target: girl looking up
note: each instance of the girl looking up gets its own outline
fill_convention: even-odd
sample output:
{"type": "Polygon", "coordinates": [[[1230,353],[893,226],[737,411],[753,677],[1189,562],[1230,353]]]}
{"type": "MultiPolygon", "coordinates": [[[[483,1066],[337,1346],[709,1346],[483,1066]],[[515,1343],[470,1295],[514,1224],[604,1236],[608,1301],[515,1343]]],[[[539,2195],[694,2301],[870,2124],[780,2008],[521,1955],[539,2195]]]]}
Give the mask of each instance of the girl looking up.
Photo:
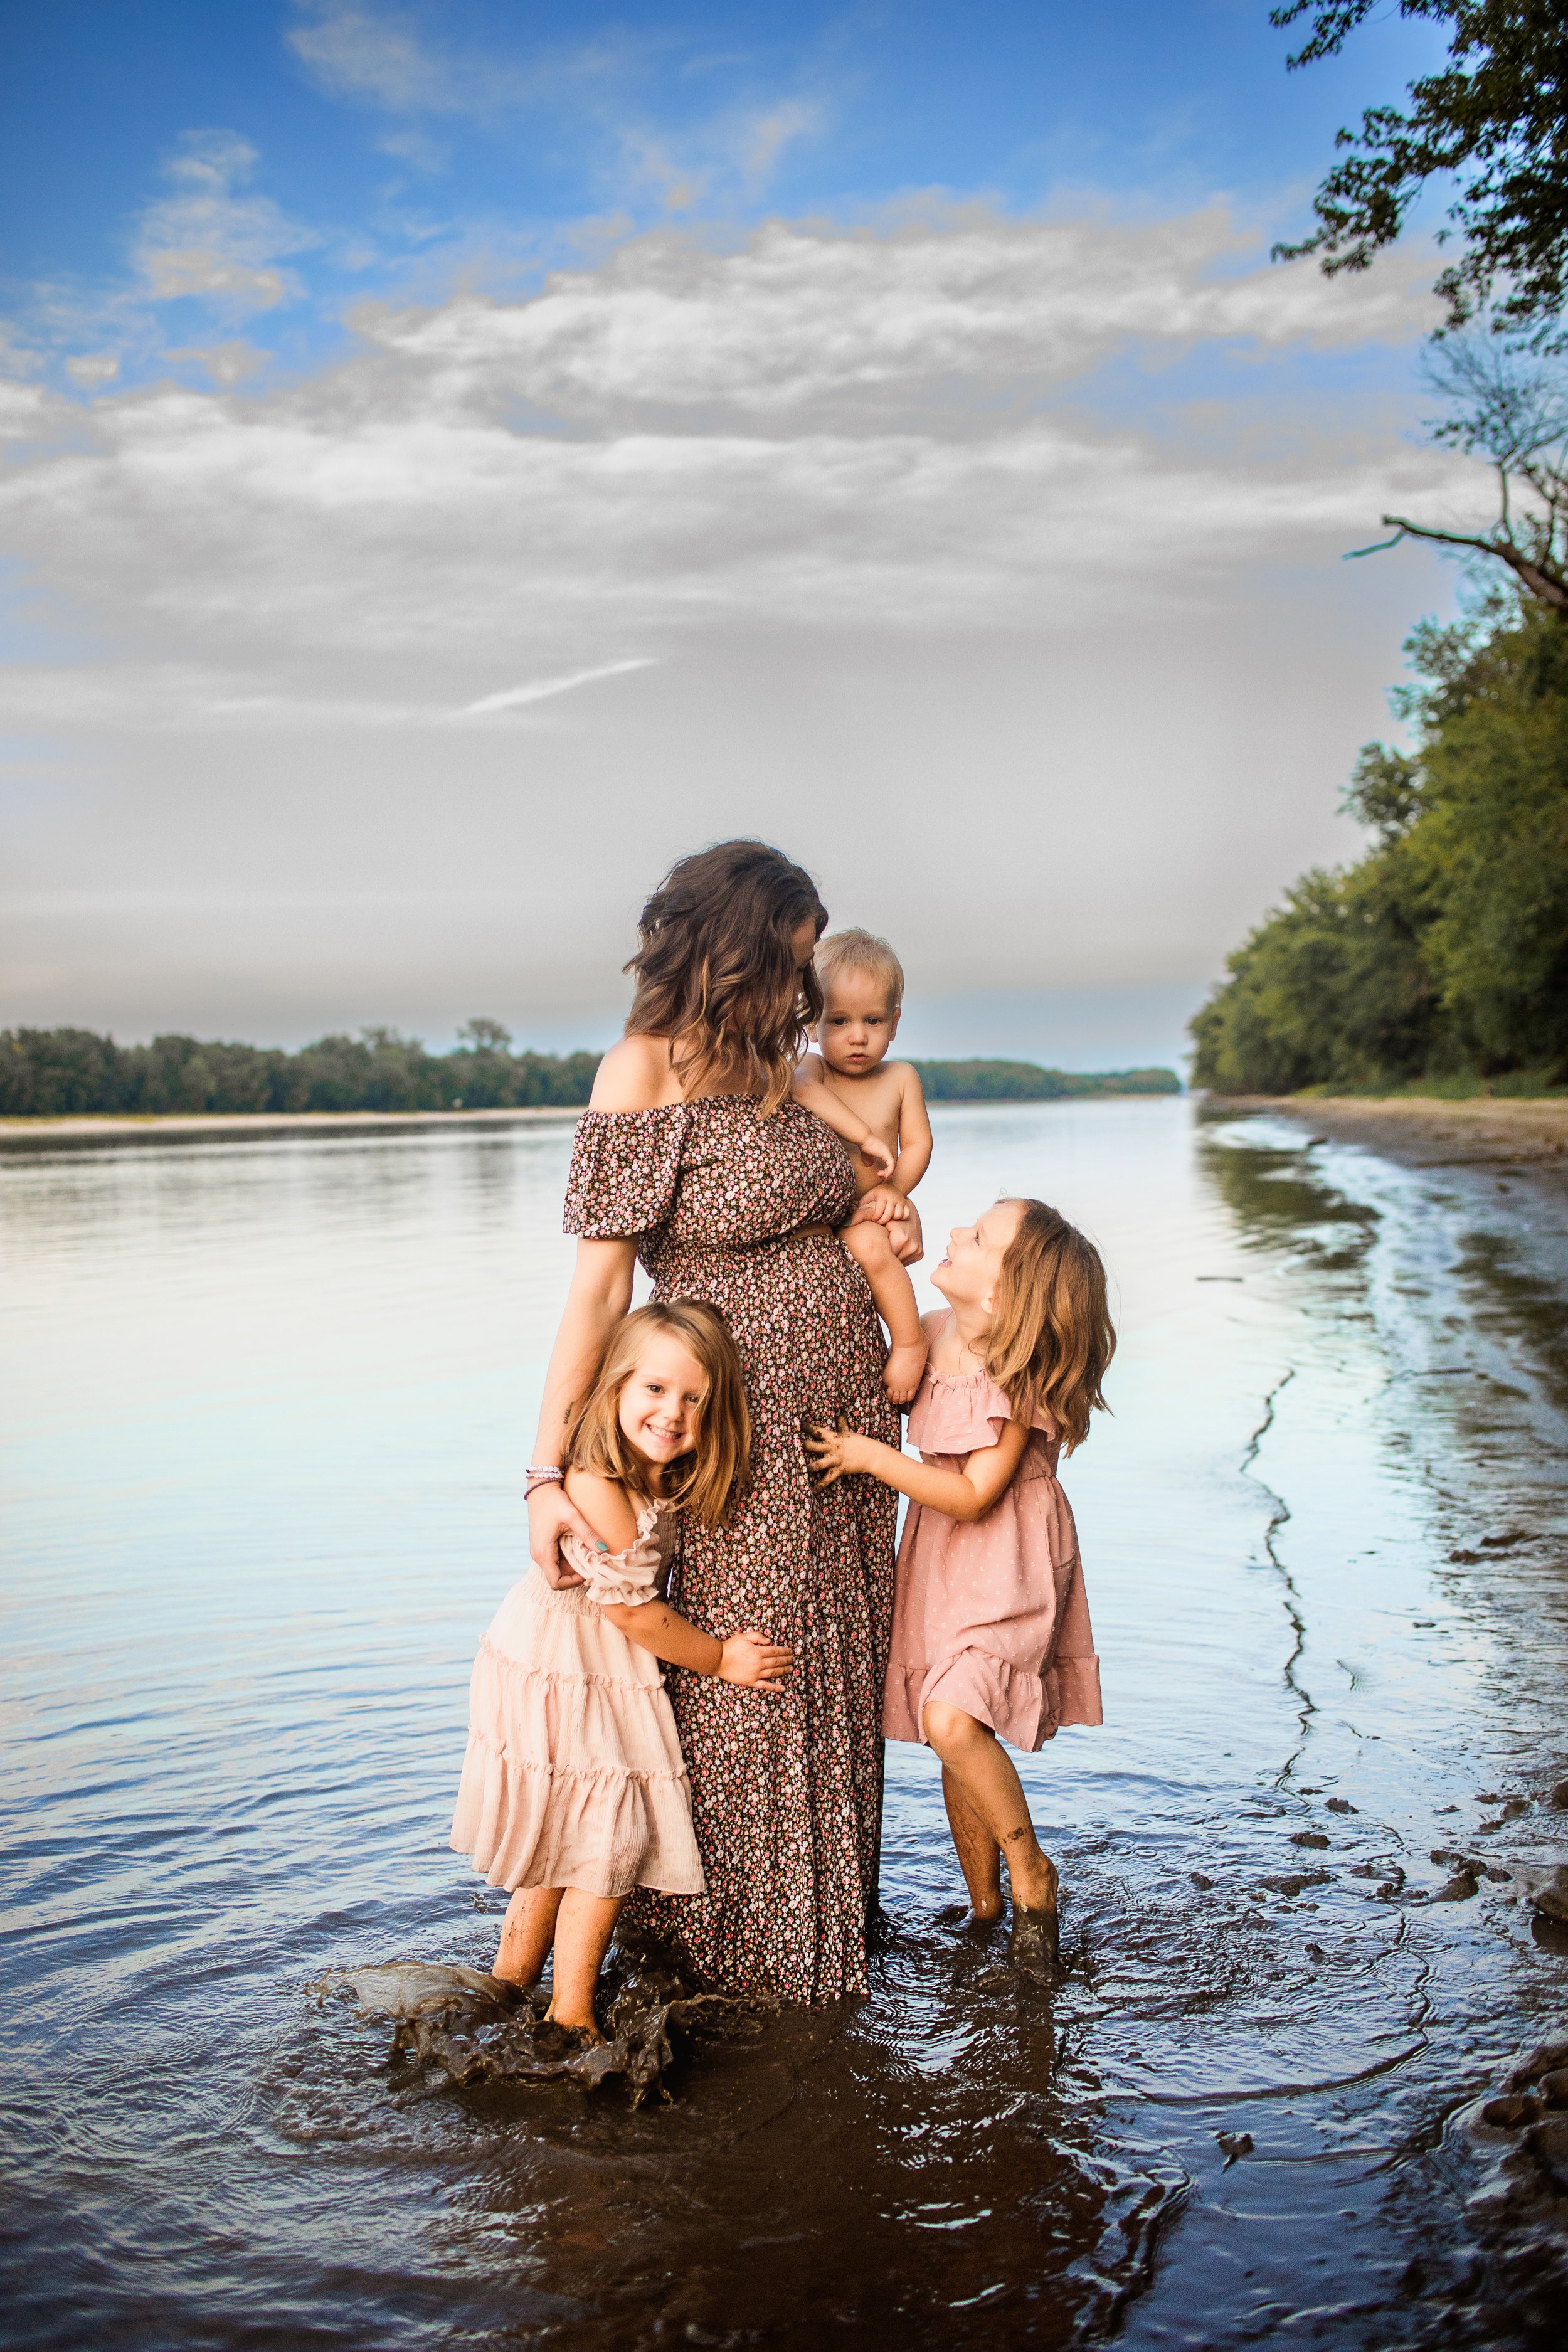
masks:
{"type": "Polygon", "coordinates": [[[555,1590],[535,1567],[508,1594],[482,1642],[471,1681],[469,1738],[450,1841],[498,1885],[512,1890],[493,1973],[522,1986],[536,1982],[554,1946],[551,2019],[599,2039],[593,2003],[599,1970],[624,1899],[636,1885],[690,1895],[704,1891],[685,1765],[657,1660],[762,1692],[779,1692],[792,1653],[755,1630],[716,1638],[679,1617],[665,1600],[675,1515],[686,1509],[709,1527],[721,1521],[747,1462],[749,1424],[740,1360],[722,1317],[709,1305],[679,1300],[645,1305],[616,1325],[563,1446],[563,1466],[547,1470],[596,1536],[594,1544],[569,1529],[561,1546],[580,1580],[555,1590]]]}
{"type": "Polygon", "coordinates": [[[893,1643],[885,1692],[884,1735],[931,1745],[941,1759],[948,1820],[976,1921],[1002,1916],[1001,1864],[1005,1859],[1014,1908],[1009,1956],[1026,1974],[1045,1976],[1058,1956],[1058,1871],[1039,1846],[1018,1774],[1000,1741],[1035,1751],[1064,1723],[1100,1723],[1099,1676],[1071,1510],[1055,1475],[1058,1449],[1083,1442],[1115,1344],[1102,1264],[1095,1248],[1055,1210],[1036,1200],[1002,1200],[970,1227],[956,1228],[931,1280],[950,1304],[924,1319],[931,1354],[910,1413],[909,1433],[921,1461],[847,1428],[816,1428],[805,1448],[824,1483],[864,1473],[911,1497],[898,1559],[893,1643]]]}

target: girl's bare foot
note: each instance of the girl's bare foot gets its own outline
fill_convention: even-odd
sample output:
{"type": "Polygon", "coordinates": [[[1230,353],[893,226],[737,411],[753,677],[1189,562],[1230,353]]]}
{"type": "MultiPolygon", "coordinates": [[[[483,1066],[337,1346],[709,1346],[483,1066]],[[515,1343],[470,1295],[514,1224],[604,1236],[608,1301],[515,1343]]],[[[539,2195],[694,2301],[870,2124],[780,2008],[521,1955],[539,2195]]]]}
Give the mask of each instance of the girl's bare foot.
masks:
{"type": "Polygon", "coordinates": [[[900,1404],[909,1402],[916,1393],[923,1372],[928,1350],[923,1342],[890,1348],[883,1377],[885,1389],[891,1402],[900,1404]]]}
{"type": "Polygon", "coordinates": [[[1008,1947],[1008,1960],[1020,1975],[1037,1982],[1050,1982],[1059,1965],[1058,1884],[1057,1869],[1049,1858],[1041,1854],[1037,1864],[1027,1871],[1029,1901],[1023,1900],[1024,1889],[1018,1883],[1023,1872],[1014,1874],[1013,1924],[1008,1947]]]}

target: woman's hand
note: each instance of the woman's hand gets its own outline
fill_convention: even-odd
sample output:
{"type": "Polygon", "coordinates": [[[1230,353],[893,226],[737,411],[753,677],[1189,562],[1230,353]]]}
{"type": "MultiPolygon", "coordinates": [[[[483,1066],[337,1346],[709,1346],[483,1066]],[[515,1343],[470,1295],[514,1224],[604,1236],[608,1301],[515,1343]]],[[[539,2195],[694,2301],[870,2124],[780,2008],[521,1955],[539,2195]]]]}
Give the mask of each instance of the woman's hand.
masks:
{"type": "Polygon", "coordinates": [[[528,1500],[531,1555],[549,1583],[558,1591],[583,1584],[584,1580],[560,1559],[558,1546],[563,1536],[569,1532],[577,1534],[591,1550],[600,1540],[583,1515],[567,1498],[560,1483],[552,1481],[537,1485],[528,1500]]]}
{"type": "Polygon", "coordinates": [[[717,1671],[718,1678],[741,1685],[778,1694],[794,1664],[794,1653],[756,1630],[734,1634],[721,1643],[721,1659],[717,1671]]]}
{"type": "Polygon", "coordinates": [[[842,1414],[836,1430],[821,1425],[814,1426],[802,1441],[816,1481],[823,1488],[836,1482],[842,1475],[871,1469],[875,1456],[875,1443],[851,1428],[842,1414]]]}

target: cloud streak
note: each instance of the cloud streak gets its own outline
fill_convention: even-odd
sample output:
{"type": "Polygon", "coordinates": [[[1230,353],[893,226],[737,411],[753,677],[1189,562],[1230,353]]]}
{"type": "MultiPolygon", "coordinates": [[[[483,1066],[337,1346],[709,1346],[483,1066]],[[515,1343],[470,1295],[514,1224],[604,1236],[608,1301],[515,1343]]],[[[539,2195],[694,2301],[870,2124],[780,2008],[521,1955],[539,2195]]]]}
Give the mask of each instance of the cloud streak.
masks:
{"type": "Polygon", "coordinates": [[[461,719],[471,719],[510,712],[571,692],[584,686],[655,666],[651,656],[633,657],[493,693],[470,703],[454,715],[461,719]]]}

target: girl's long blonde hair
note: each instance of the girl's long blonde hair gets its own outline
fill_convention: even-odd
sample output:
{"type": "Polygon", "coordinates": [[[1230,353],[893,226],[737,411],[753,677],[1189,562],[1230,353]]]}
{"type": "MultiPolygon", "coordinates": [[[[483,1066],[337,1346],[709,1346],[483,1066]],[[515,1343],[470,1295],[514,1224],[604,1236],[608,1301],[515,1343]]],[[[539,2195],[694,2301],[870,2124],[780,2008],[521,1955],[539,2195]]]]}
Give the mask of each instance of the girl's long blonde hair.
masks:
{"type": "Polygon", "coordinates": [[[651,1302],[627,1314],[611,1332],[587,1395],[574,1412],[567,1431],[563,1467],[588,1470],[614,1479],[640,1493],[646,1488],[647,1467],[634,1452],[619,1425],[620,1392],[638,1364],[647,1336],[658,1330],[677,1339],[700,1364],[706,1379],[692,1451],[668,1465],[663,1497],[714,1527],[721,1520],[749,1462],[750,1420],[740,1359],[727,1323],[716,1308],[700,1301],[651,1302]]]}
{"type": "Polygon", "coordinates": [[[1055,1209],[1035,1199],[1024,1199],[1018,1230],[1004,1255],[992,1323],[986,1340],[986,1370],[1008,1397],[1016,1419],[1027,1425],[1040,1411],[1056,1423],[1069,1454],[1088,1436],[1091,1410],[1106,1410],[1101,1383],[1117,1345],[1109,1310],[1105,1268],[1097,1249],[1055,1209]]]}

